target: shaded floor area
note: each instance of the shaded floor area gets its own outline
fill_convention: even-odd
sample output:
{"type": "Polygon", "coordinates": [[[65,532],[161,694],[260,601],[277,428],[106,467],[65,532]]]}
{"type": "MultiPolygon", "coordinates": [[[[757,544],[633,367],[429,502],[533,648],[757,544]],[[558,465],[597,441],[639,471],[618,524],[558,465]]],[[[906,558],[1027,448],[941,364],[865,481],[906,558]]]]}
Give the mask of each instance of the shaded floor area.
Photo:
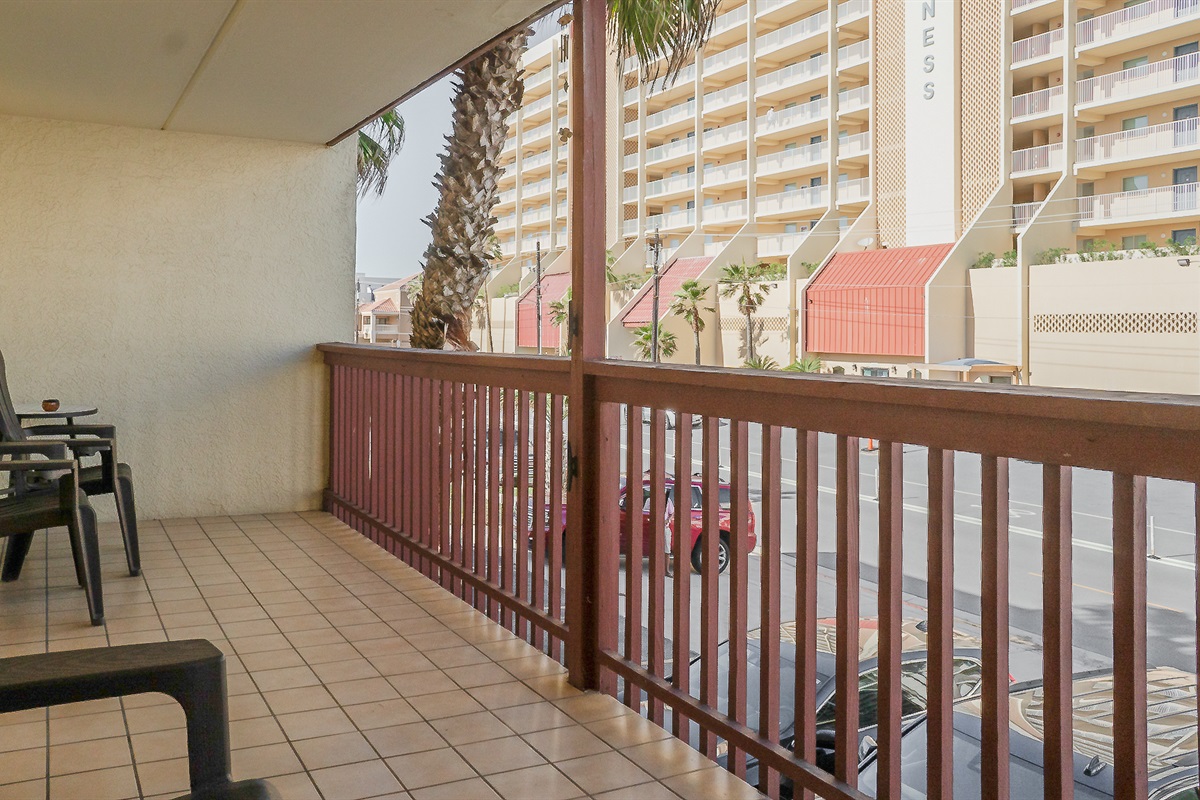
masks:
{"type": "MultiPolygon", "coordinates": [[[[88,625],[83,592],[76,586],[67,538],[61,530],[38,536],[20,581],[0,586],[0,656],[171,639],[207,638],[226,652],[234,778],[269,777],[287,800],[385,798],[489,798],[559,800],[578,797],[668,799],[760,797],[758,792],[607,696],[581,693],[569,685],[560,666],[329,515],[309,513],[142,522],[143,577],[127,576],[118,532],[110,525],[101,532],[107,623],[98,629],[88,625]]],[[[151,694],[0,715],[0,799],[87,798],[98,800],[170,797],[188,790],[183,712],[163,695],[151,694]]]]}

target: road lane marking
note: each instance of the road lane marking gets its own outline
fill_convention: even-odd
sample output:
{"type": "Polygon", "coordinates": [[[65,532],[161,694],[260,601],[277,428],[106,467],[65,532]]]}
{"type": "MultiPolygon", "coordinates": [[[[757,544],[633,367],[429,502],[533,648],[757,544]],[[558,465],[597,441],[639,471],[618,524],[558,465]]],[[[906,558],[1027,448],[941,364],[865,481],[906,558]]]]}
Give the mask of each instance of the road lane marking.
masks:
{"type": "MultiPolygon", "coordinates": [[[[1076,583],[1072,583],[1073,587],[1099,593],[1111,597],[1113,596],[1113,592],[1083,584],[1076,583]]],[[[1160,609],[1170,611],[1181,614],[1187,614],[1188,612],[1168,606],[1152,602],[1147,600],[1146,602],[1147,606],[1153,606],[1160,609]]],[[[1027,573],[1040,579],[1044,577],[1042,573],[1034,572],[1027,573]]]]}

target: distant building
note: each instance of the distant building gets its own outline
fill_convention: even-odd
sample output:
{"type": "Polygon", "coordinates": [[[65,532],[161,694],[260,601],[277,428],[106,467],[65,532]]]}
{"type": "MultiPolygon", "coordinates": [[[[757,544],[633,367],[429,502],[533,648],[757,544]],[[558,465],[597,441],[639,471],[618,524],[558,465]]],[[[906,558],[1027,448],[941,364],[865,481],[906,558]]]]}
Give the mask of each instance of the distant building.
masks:
{"type": "Polygon", "coordinates": [[[396,278],[386,277],[369,277],[364,273],[356,273],[356,304],[360,306],[371,302],[375,300],[375,291],[396,281],[396,278]]]}
{"type": "Polygon", "coordinates": [[[373,300],[362,304],[358,307],[356,341],[360,343],[385,344],[406,348],[410,346],[412,298],[410,294],[411,283],[419,274],[382,284],[373,289],[373,300]]]}

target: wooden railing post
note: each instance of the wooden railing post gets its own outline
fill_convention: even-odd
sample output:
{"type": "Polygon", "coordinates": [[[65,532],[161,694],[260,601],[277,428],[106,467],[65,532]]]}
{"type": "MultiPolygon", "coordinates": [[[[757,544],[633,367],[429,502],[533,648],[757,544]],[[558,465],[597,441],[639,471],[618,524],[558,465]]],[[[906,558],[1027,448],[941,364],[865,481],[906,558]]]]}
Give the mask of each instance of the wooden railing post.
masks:
{"type": "Polygon", "coordinates": [[[599,653],[616,645],[616,592],[611,584],[615,577],[615,537],[607,548],[601,534],[610,531],[616,514],[618,423],[615,407],[602,408],[593,394],[587,364],[604,358],[605,336],[604,279],[605,271],[605,80],[611,69],[606,53],[606,0],[575,0],[570,43],[570,80],[574,94],[571,105],[569,244],[572,261],[572,295],[568,333],[571,350],[568,441],[570,445],[567,540],[567,663],[572,684],[583,689],[603,689],[598,662],[599,653]]]}

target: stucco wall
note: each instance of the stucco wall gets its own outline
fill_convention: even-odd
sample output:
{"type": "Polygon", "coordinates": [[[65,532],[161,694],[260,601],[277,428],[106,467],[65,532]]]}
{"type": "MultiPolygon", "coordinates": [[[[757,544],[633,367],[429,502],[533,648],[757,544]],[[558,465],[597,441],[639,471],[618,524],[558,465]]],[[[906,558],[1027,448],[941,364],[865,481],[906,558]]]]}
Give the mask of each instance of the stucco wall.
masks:
{"type": "MultiPolygon", "coordinates": [[[[317,508],[326,477],[327,377],[313,346],[322,341],[349,341],[354,329],[354,141],[334,148],[0,116],[0,345],[7,360],[10,387],[17,403],[49,397],[98,405],[98,419],[118,425],[121,459],[134,466],[140,518],[150,518],[317,508]]],[[[111,515],[111,500],[99,499],[96,507],[111,515]]]]}

